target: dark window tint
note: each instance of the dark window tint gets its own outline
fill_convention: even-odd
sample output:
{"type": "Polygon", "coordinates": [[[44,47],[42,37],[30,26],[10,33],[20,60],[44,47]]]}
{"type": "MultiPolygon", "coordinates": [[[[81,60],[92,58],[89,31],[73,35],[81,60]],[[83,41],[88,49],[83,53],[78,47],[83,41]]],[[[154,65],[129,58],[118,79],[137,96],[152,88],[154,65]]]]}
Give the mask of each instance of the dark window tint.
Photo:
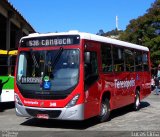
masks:
{"type": "Polygon", "coordinates": [[[136,51],[135,54],[135,61],[136,71],[142,71],[142,52],[140,51],[136,51]]]}
{"type": "Polygon", "coordinates": [[[98,78],[98,67],[97,56],[96,52],[90,52],[90,63],[85,63],[85,86],[87,87],[94,83],[98,78]]]}
{"type": "Polygon", "coordinates": [[[124,50],[122,48],[114,47],[113,48],[113,58],[114,62],[113,60],[114,64],[114,71],[117,72],[123,72],[124,70],[124,50]]]}
{"type": "Polygon", "coordinates": [[[143,53],[143,59],[142,57],[144,71],[148,71],[149,70],[148,57],[147,53],[143,53]]]}
{"type": "Polygon", "coordinates": [[[0,75],[4,76],[7,75],[8,75],[8,56],[6,55],[0,55],[0,75]]]}
{"type": "Polygon", "coordinates": [[[135,70],[134,67],[134,58],[135,54],[134,56],[134,51],[129,49],[125,49],[125,61],[126,71],[134,71],[135,70]]]}
{"type": "Polygon", "coordinates": [[[101,49],[102,62],[102,66],[103,72],[112,72],[113,68],[112,63],[112,54],[111,56],[112,52],[111,49],[111,45],[107,44],[102,44],[101,49]]]}

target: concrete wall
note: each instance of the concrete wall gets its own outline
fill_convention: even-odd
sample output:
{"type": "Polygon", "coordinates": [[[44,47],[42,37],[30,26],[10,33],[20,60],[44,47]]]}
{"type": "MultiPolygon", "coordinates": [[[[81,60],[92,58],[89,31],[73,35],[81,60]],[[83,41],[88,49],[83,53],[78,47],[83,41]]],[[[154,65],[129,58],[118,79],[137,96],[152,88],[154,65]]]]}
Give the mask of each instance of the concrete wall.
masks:
{"type": "Polygon", "coordinates": [[[9,2],[5,0],[1,0],[0,3],[0,49],[8,50],[13,49],[18,47],[18,44],[21,37],[29,34],[35,32],[35,31],[31,26],[24,18],[9,2]]]}

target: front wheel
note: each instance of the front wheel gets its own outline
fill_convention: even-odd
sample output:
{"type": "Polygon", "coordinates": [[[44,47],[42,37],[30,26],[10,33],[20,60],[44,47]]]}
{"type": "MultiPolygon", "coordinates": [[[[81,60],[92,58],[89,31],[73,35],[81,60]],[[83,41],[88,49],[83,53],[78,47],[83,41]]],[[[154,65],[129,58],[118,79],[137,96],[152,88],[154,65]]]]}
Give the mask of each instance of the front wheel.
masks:
{"type": "Polygon", "coordinates": [[[137,89],[135,95],[134,107],[133,105],[133,107],[135,111],[139,110],[140,108],[140,93],[137,89]]]}
{"type": "Polygon", "coordinates": [[[110,115],[110,107],[109,100],[107,98],[104,100],[102,100],[101,105],[100,116],[99,114],[98,118],[100,122],[104,122],[107,121],[110,115]]]}

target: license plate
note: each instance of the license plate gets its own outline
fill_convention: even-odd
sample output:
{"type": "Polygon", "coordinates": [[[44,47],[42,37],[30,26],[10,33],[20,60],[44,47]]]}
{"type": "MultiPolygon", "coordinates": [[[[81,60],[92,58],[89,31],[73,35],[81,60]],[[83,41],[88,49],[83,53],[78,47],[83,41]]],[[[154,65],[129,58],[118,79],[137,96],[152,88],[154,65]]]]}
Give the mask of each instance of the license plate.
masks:
{"type": "Polygon", "coordinates": [[[49,119],[49,118],[48,114],[37,114],[37,118],[42,119],[49,119]]]}

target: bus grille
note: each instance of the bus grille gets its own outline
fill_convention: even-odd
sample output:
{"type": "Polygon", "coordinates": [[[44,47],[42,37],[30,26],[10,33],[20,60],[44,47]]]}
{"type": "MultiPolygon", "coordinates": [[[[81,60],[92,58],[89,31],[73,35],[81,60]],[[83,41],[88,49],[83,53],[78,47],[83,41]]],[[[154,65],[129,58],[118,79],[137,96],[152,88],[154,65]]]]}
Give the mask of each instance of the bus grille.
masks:
{"type": "Polygon", "coordinates": [[[49,94],[50,95],[42,94],[36,94],[32,93],[34,94],[25,93],[21,92],[21,93],[24,98],[35,99],[48,100],[57,100],[64,99],[69,95],[63,94],[65,95],[61,95],[49,94]]]}
{"type": "Polygon", "coordinates": [[[25,110],[29,113],[28,114],[34,117],[36,117],[38,113],[39,114],[46,114],[50,117],[48,118],[55,118],[59,117],[60,113],[61,115],[61,110],[43,110],[45,111],[32,109],[27,109],[25,110]]]}

